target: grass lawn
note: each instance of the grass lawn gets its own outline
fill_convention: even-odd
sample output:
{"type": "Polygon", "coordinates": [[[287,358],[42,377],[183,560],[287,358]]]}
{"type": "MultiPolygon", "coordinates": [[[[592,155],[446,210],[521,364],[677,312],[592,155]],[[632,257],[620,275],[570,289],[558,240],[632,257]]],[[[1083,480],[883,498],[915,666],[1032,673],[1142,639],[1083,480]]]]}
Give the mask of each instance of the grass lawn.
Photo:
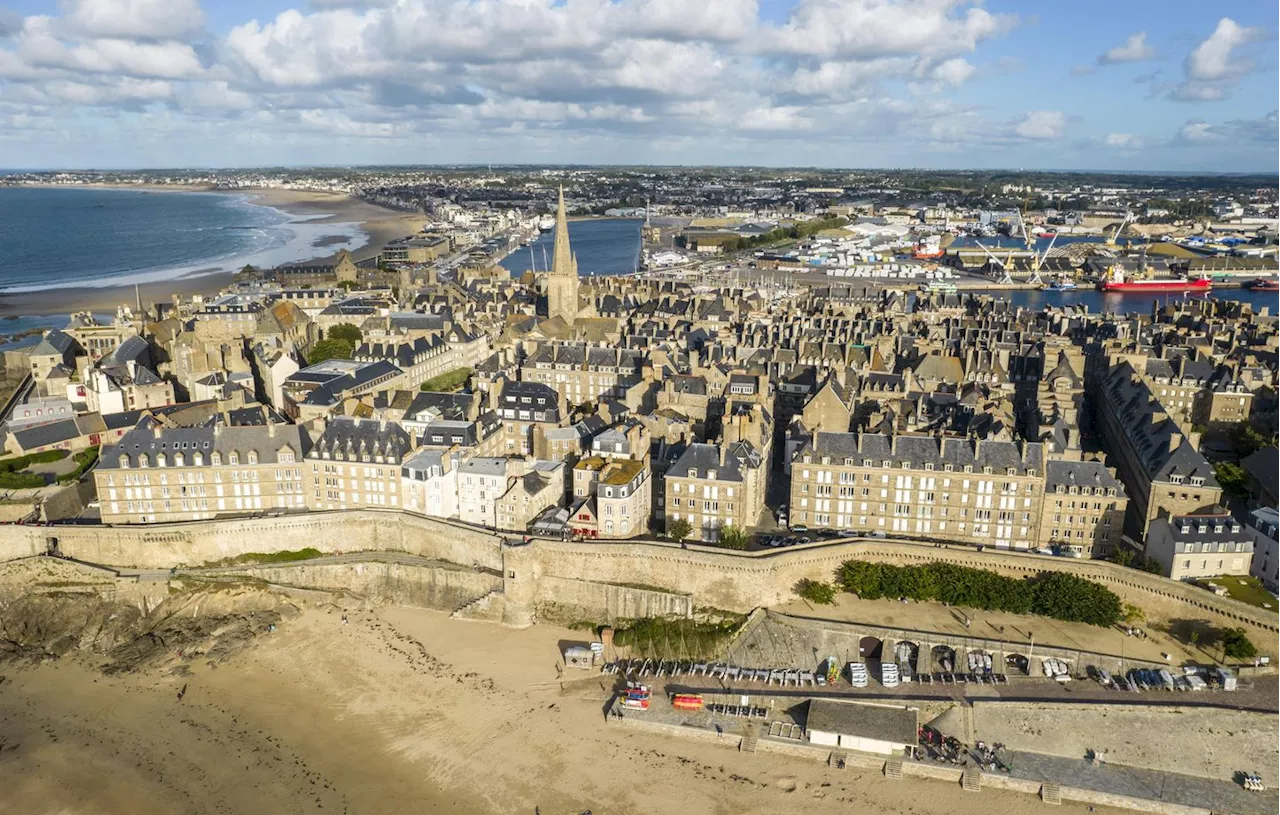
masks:
{"type": "Polygon", "coordinates": [[[1255,577],[1249,577],[1222,576],[1212,578],[1212,582],[1225,588],[1231,598],[1262,608],[1268,608],[1275,613],[1280,604],[1275,596],[1266,591],[1255,577]]]}

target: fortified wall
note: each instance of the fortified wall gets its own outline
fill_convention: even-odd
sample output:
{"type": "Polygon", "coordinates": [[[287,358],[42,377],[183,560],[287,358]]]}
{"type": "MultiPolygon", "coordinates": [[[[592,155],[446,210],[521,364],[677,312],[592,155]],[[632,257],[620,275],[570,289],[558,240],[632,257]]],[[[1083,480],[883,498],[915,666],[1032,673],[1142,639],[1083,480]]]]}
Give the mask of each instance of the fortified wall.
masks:
{"type": "MultiPolygon", "coordinates": [[[[855,558],[902,565],[939,561],[992,570],[1010,576],[1030,576],[1045,570],[1063,571],[1107,585],[1123,599],[1162,619],[1197,618],[1218,626],[1239,626],[1264,643],[1274,643],[1279,632],[1276,615],[1189,585],[1111,563],[899,541],[857,540],[817,543],[780,551],[738,552],[661,542],[575,543],[537,539],[527,544],[504,544],[503,538],[485,530],[402,512],[365,510],[146,526],[0,526],[0,561],[41,554],[55,544],[64,555],[93,563],[157,569],[198,566],[245,554],[313,548],[323,553],[375,551],[402,552],[501,574],[505,623],[526,626],[537,618],[614,620],[632,617],[691,614],[697,606],[742,612],[791,600],[793,586],[802,578],[829,580],[842,561],[855,558]]],[[[339,571],[325,576],[331,589],[339,571]]]]}

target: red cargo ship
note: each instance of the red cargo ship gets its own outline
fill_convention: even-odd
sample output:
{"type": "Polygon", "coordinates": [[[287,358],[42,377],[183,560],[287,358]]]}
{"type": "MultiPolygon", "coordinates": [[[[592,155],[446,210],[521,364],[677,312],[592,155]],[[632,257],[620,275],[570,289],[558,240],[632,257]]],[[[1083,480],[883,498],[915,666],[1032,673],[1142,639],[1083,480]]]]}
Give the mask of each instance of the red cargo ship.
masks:
{"type": "Polygon", "coordinates": [[[1126,279],[1124,272],[1114,268],[1098,283],[1098,288],[1105,292],[1152,293],[1175,292],[1209,292],[1212,288],[1212,282],[1208,277],[1186,278],[1168,278],[1126,279]]]}

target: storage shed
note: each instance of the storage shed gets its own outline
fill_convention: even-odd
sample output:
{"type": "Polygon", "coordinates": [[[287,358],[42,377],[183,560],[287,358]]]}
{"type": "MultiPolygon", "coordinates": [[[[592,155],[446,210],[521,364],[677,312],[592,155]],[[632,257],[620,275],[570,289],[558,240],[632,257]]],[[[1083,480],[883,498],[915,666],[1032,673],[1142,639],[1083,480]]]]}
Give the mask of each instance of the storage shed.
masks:
{"type": "Polygon", "coordinates": [[[883,755],[901,754],[906,747],[917,744],[918,710],[914,708],[832,701],[825,699],[810,699],[805,729],[810,743],[820,745],[883,755]]]}

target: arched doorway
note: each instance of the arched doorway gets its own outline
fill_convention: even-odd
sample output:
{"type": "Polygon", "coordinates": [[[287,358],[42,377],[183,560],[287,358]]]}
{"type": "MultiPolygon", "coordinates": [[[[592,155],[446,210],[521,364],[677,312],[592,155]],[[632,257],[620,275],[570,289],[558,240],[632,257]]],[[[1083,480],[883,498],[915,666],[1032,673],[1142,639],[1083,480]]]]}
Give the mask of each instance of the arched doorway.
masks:
{"type": "Polygon", "coordinates": [[[863,662],[880,662],[883,654],[883,643],[879,638],[872,636],[866,636],[861,639],[859,645],[859,653],[863,662]]]}
{"type": "Polygon", "coordinates": [[[1030,674],[1030,666],[1029,659],[1024,655],[1016,653],[1010,653],[1005,657],[1006,668],[1006,672],[1025,676],[1030,674]]]}
{"type": "Polygon", "coordinates": [[[900,665],[905,665],[909,667],[913,673],[918,672],[919,644],[908,640],[900,640],[893,647],[893,660],[900,665]]]}
{"type": "Polygon", "coordinates": [[[949,673],[955,671],[955,650],[949,646],[943,645],[938,645],[933,647],[931,652],[933,665],[933,670],[937,672],[949,673]]]}

